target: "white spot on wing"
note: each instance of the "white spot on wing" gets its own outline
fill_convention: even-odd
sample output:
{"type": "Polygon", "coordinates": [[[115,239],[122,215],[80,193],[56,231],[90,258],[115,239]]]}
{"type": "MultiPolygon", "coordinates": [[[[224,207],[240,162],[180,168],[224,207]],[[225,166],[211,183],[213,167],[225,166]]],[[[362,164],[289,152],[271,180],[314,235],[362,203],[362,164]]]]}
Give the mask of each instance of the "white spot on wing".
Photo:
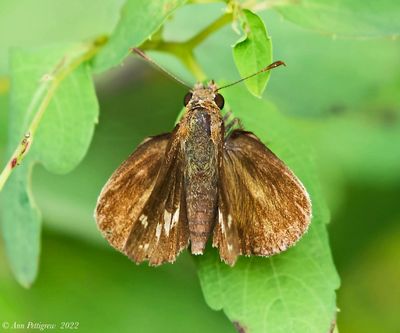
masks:
{"type": "Polygon", "coordinates": [[[233,248],[233,246],[232,245],[228,243],[227,247],[229,252],[231,252],[233,248]]]}
{"type": "Polygon", "coordinates": [[[172,217],[171,229],[175,227],[177,224],[179,220],[179,206],[176,211],[174,213],[172,217]]]}
{"type": "Polygon", "coordinates": [[[165,210],[164,213],[164,229],[166,236],[169,236],[170,227],[171,223],[171,220],[172,214],[165,210]]]}
{"type": "Polygon", "coordinates": [[[220,209],[218,215],[219,216],[218,219],[219,224],[221,225],[221,229],[222,233],[225,233],[225,228],[223,220],[223,215],[220,209]]]}
{"type": "Polygon", "coordinates": [[[161,234],[162,228],[162,224],[158,223],[156,229],[156,234],[157,242],[159,241],[161,234]]]}
{"type": "Polygon", "coordinates": [[[136,176],[137,177],[141,177],[146,175],[147,173],[145,169],[139,169],[136,173],[135,177],[136,176]]]}
{"type": "Polygon", "coordinates": [[[144,246],[144,251],[147,251],[149,247],[149,243],[146,243],[144,246]]]}
{"type": "Polygon", "coordinates": [[[147,217],[146,215],[142,214],[139,218],[139,220],[144,227],[145,228],[146,228],[148,224],[147,217]]]}
{"type": "Polygon", "coordinates": [[[230,214],[228,214],[228,228],[230,228],[232,224],[232,218],[230,214]]]}

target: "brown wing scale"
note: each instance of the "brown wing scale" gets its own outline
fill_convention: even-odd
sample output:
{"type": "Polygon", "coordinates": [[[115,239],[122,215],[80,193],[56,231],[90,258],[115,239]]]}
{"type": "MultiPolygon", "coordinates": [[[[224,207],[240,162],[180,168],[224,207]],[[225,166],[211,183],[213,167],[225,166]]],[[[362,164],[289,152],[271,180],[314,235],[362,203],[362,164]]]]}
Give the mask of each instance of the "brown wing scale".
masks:
{"type": "Polygon", "coordinates": [[[144,141],[128,159],[114,173],[106,184],[98,200],[95,217],[99,227],[108,241],[112,245],[138,263],[148,260],[151,265],[158,265],[164,262],[173,262],[180,251],[188,246],[189,238],[187,227],[185,204],[182,188],[182,173],[180,169],[181,160],[178,140],[176,138],[177,127],[172,134],[166,134],[150,138],[144,141]]]}
{"type": "Polygon", "coordinates": [[[226,187],[227,183],[223,181],[226,177],[224,168],[221,168],[220,173],[220,179],[218,201],[218,212],[216,222],[213,233],[213,247],[218,247],[221,259],[223,259],[227,264],[233,265],[241,251],[241,245],[238,233],[238,228],[233,224],[232,217],[229,211],[229,207],[227,195],[229,188],[226,187]]]}
{"type": "Polygon", "coordinates": [[[311,218],[311,203],[308,195],[302,184],[286,165],[251,133],[240,130],[234,130],[225,143],[220,181],[221,187],[219,213],[224,224],[218,223],[214,231],[213,240],[213,245],[219,248],[221,258],[232,266],[238,254],[251,255],[269,256],[284,250],[295,243],[307,229],[311,218]]]}

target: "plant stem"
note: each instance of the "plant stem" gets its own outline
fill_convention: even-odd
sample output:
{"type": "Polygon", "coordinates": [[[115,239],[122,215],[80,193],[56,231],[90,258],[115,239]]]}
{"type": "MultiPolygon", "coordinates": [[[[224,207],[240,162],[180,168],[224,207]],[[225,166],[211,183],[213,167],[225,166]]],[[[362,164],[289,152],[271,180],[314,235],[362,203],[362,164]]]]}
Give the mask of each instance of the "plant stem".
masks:
{"type": "Polygon", "coordinates": [[[57,64],[51,74],[47,74],[43,77],[42,82],[35,94],[27,113],[31,113],[29,109],[36,107],[36,101],[40,100],[40,103],[23,139],[20,142],[6,165],[0,175],[0,191],[2,190],[7,180],[16,166],[20,164],[27,154],[32,144],[35,133],[49,104],[62,81],[80,65],[89,60],[98,52],[102,45],[103,44],[95,41],[86,52],[69,63],[65,65],[65,57],[57,64]]]}
{"type": "Polygon", "coordinates": [[[185,42],[190,49],[194,49],[196,47],[200,44],[213,33],[215,32],[230,22],[231,22],[232,18],[232,14],[230,13],[226,13],[220,17],[208,26],[186,42],[185,42]]]}
{"type": "Polygon", "coordinates": [[[201,82],[207,79],[207,77],[206,75],[199,64],[196,60],[193,53],[191,51],[190,53],[184,60],[183,58],[184,63],[188,69],[192,72],[198,82],[201,82]]]}
{"type": "Polygon", "coordinates": [[[191,38],[183,42],[168,42],[160,40],[155,41],[149,40],[140,47],[144,50],[153,50],[170,53],[177,57],[194,76],[197,81],[204,81],[207,77],[194,55],[194,49],[213,33],[221,28],[231,21],[233,17],[231,13],[226,13],[213,22],[207,27],[191,38]]]}

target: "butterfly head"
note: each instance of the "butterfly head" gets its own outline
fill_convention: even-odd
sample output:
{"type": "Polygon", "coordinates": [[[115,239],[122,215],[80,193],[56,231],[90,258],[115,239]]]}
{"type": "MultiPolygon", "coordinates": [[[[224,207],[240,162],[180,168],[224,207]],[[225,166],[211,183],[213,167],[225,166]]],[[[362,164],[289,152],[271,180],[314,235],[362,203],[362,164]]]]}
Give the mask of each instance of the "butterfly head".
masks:
{"type": "Polygon", "coordinates": [[[201,83],[197,83],[192,90],[185,95],[184,100],[184,104],[188,109],[203,108],[216,107],[220,110],[222,110],[224,103],[224,99],[222,95],[218,93],[218,88],[214,81],[210,81],[206,86],[201,83]]]}

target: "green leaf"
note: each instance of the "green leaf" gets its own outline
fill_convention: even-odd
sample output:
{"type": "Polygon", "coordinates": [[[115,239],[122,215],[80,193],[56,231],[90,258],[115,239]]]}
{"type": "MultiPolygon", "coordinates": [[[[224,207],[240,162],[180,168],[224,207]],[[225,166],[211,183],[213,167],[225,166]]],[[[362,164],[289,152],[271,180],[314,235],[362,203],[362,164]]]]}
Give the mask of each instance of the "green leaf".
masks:
{"type": "Polygon", "coordinates": [[[128,0],[122,9],[120,20],[116,27],[107,44],[95,59],[95,70],[100,72],[117,65],[121,63],[124,58],[130,53],[129,49],[140,45],[153,34],[157,31],[172,12],[184,4],[188,0],[156,0],[152,1],[144,0],[128,0]]]}
{"type": "MultiPolygon", "coordinates": [[[[0,325],[5,321],[10,322],[25,323],[25,318],[34,323],[43,323],[45,315],[46,323],[60,323],[66,320],[80,323],[75,332],[161,333],[197,333],[212,332],[235,333],[234,329],[223,313],[213,311],[205,304],[196,274],[196,268],[188,253],[182,254],[174,265],[164,265],[157,268],[134,264],[127,258],[109,246],[100,247],[69,236],[44,229],[43,241],[44,255],[41,264],[40,278],[28,292],[17,285],[6,267],[3,251],[0,251],[0,325]]],[[[19,330],[10,329],[11,332],[47,332],[44,330],[26,328],[19,330]]],[[[50,332],[64,332],[59,325],[50,332]]],[[[2,333],[8,331],[0,328],[2,333]]]]}
{"type": "MultiPolygon", "coordinates": [[[[236,43],[233,50],[234,60],[241,76],[244,77],[253,74],[272,63],[272,43],[262,20],[255,14],[248,10],[243,10],[243,30],[245,35],[244,39],[236,43]]],[[[246,80],[245,83],[249,91],[255,96],[260,97],[265,89],[270,75],[269,71],[264,73],[261,73],[252,78],[246,80]]]]}
{"type": "Polygon", "coordinates": [[[0,215],[2,236],[5,244],[5,248],[11,268],[18,282],[25,287],[29,287],[34,280],[36,276],[38,268],[40,249],[41,217],[39,210],[36,208],[29,190],[29,180],[31,172],[31,164],[25,163],[19,168],[14,173],[6,185],[1,195],[1,210],[0,215]]]}
{"type": "Polygon", "coordinates": [[[0,11],[1,15],[0,24],[0,38],[1,42],[0,55],[0,74],[6,73],[8,69],[8,51],[10,47],[35,47],[39,45],[51,45],[55,43],[61,43],[75,41],[84,41],[93,38],[93,37],[111,33],[118,20],[121,7],[125,1],[123,0],[85,0],[85,2],[64,0],[59,1],[47,0],[40,0],[40,2],[29,0],[23,2],[23,3],[12,0],[2,0],[0,3],[0,11]]]}
{"type": "MultiPolygon", "coordinates": [[[[82,63],[60,83],[53,96],[36,131],[33,135],[32,147],[21,166],[16,168],[1,193],[2,204],[0,213],[2,233],[11,267],[18,281],[27,288],[33,281],[37,273],[40,244],[40,214],[36,208],[29,188],[31,171],[34,163],[38,162],[42,164],[50,171],[56,173],[65,173],[73,169],[85,155],[93,134],[94,128],[98,115],[98,106],[88,64],[82,63]]],[[[51,76],[55,68],[66,66],[78,56],[82,54],[82,48],[73,48],[64,46],[60,47],[29,50],[18,49],[12,52],[11,61],[12,87],[10,95],[10,105],[8,155],[10,155],[28,129],[29,124],[36,115],[38,102],[42,100],[50,88],[45,83],[41,82],[44,75],[51,76]]]]}
{"type": "Polygon", "coordinates": [[[308,145],[296,131],[296,124],[283,116],[268,102],[256,99],[246,94],[238,87],[233,87],[225,91],[226,98],[236,115],[242,119],[247,130],[251,130],[263,140],[279,157],[285,161],[302,181],[310,194],[313,204],[313,218],[309,230],[296,245],[283,253],[267,258],[256,257],[240,258],[236,265],[232,268],[221,262],[216,251],[207,251],[204,256],[198,258],[199,276],[207,303],[215,310],[223,310],[235,325],[243,328],[245,332],[258,333],[288,332],[293,333],[328,332],[336,315],[335,292],[339,285],[339,280],[332,261],[326,229],[326,225],[329,215],[319,188],[319,184],[315,176],[316,172],[308,145]]]}
{"type": "Polygon", "coordinates": [[[400,6],[396,0],[371,1],[357,0],[347,1],[349,0],[312,0],[292,1],[288,0],[286,4],[275,8],[285,19],[302,26],[319,32],[351,37],[368,37],[399,36],[400,30],[400,6]]]}
{"type": "Polygon", "coordinates": [[[332,109],[349,109],[363,102],[374,90],[379,89],[397,78],[400,65],[400,45],[397,41],[389,39],[372,39],[368,40],[334,39],[329,36],[322,36],[301,28],[281,19],[277,13],[269,11],[262,14],[263,20],[268,23],[270,33],[274,38],[274,58],[284,60],[288,66],[279,72],[280,80],[273,79],[268,86],[268,94],[283,112],[298,116],[315,117],[332,116],[332,109]],[[379,58],[379,66],[375,60],[379,58]],[[352,80],[348,79],[351,74],[352,80]]]}

